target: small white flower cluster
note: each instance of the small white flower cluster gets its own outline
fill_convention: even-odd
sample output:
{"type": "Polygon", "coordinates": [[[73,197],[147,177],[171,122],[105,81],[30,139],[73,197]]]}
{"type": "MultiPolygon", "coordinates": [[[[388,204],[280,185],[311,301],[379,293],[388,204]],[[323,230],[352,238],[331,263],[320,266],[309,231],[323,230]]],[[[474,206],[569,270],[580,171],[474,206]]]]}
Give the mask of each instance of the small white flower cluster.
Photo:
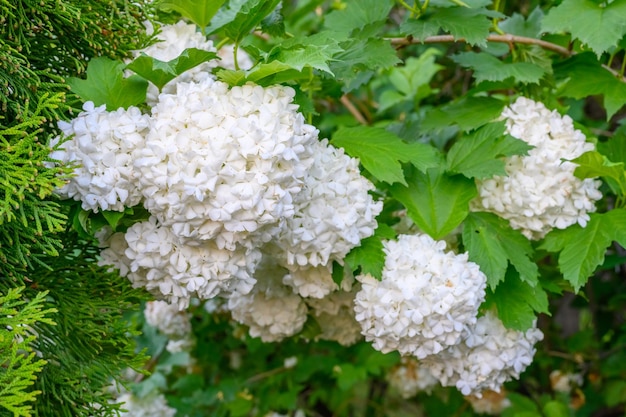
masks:
{"type": "Polygon", "coordinates": [[[122,404],[121,408],[126,411],[121,411],[120,416],[125,417],[175,417],[177,410],[169,406],[163,394],[152,393],[144,397],[140,398],[130,393],[122,393],[116,400],[116,402],[122,404]]]}
{"type": "Polygon", "coordinates": [[[396,350],[405,355],[413,355],[419,359],[435,354],[458,343],[468,328],[475,323],[479,307],[485,296],[486,277],[475,263],[468,261],[467,254],[456,255],[451,252],[445,252],[445,241],[435,241],[427,235],[400,235],[397,241],[386,241],[383,246],[386,256],[381,282],[370,275],[357,276],[363,287],[355,297],[356,320],[361,324],[366,340],[373,342],[374,348],[384,353],[396,350]]]}
{"type": "Polygon", "coordinates": [[[144,311],[144,315],[147,324],[155,328],[170,339],[165,349],[171,353],[185,351],[189,351],[195,344],[192,334],[191,317],[186,311],[181,311],[177,305],[158,300],[147,302],[144,311]]]}
{"type": "Polygon", "coordinates": [[[552,389],[556,392],[570,393],[574,388],[582,386],[584,381],[581,373],[567,373],[560,370],[555,370],[550,373],[549,378],[552,389]]]}
{"type": "Polygon", "coordinates": [[[311,309],[312,313],[320,327],[321,332],[316,339],[335,341],[344,346],[349,346],[354,344],[362,339],[360,324],[356,321],[353,305],[354,298],[359,287],[355,286],[352,291],[336,291],[321,299],[311,298],[306,301],[311,309]]]}
{"type": "Polygon", "coordinates": [[[508,176],[497,176],[485,180],[477,181],[479,196],[472,204],[473,210],[492,212],[508,220],[514,229],[520,229],[529,239],[540,239],[553,228],[563,229],[573,224],[577,223],[584,227],[589,219],[588,213],[595,211],[595,201],[601,199],[600,181],[592,179],[578,179],[573,175],[577,165],[569,161],[578,157],[584,153],[594,149],[594,145],[585,141],[585,136],[574,128],[572,120],[569,116],[562,116],[556,111],[550,111],[541,103],[521,97],[503,111],[502,117],[506,119],[507,133],[535,147],[525,156],[512,156],[507,158],[505,169],[508,176]]]}
{"type": "Polygon", "coordinates": [[[296,294],[288,287],[282,284],[282,278],[286,272],[285,268],[279,267],[271,258],[266,257],[258,268],[255,274],[258,278],[257,283],[251,292],[244,294],[236,292],[231,295],[228,300],[228,307],[232,314],[233,319],[240,323],[249,326],[249,334],[254,337],[259,337],[265,342],[275,342],[298,333],[302,329],[307,318],[307,307],[302,298],[296,294]]]}
{"type": "Polygon", "coordinates": [[[477,414],[500,415],[504,409],[510,407],[511,402],[507,397],[506,390],[502,389],[498,391],[488,390],[483,391],[480,397],[474,395],[466,396],[466,400],[471,404],[472,408],[477,414]]]}
{"type": "Polygon", "coordinates": [[[432,376],[428,369],[420,365],[418,361],[410,357],[403,357],[401,363],[395,367],[387,374],[386,378],[392,388],[400,394],[403,398],[407,399],[416,395],[420,392],[430,393],[434,387],[438,386],[438,380],[432,376]]]}
{"type": "Polygon", "coordinates": [[[503,383],[518,376],[531,362],[535,352],[534,344],[544,336],[535,326],[524,333],[506,329],[497,317],[489,311],[478,319],[478,310],[485,297],[486,278],[475,263],[469,261],[466,253],[458,255],[445,251],[446,243],[423,235],[399,235],[398,240],[384,242],[385,263],[380,281],[368,275],[356,276],[362,287],[355,297],[356,318],[366,339],[372,342],[374,348],[384,353],[396,350],[405,355],[420,359],[420,367],[425,367],[443,386],[455,386],[465,395],[480,395],[483,390],[499,390],[503,383]]]}
{"type": "Polygon", "coordinates": [[[543,333],[535,327],[524,332],[506,329],[502,322],[489,310],[484,316],[480,317],[464,340],[460,343],[450,347],[438,355],[426,358],[422,362],[439,381],[445,386],[455,386],[464,395],[475,395],[480,396],[482,391],[487,390],[499,391],[501,387],[506,381],[519,378],[520,373],[532,362],[535,351],[534,344],[543,339],[543,333]]]}
{"type": "Polygon", "coordinates": [[[60,144],[61,136],[51,140],[50,147],[59,147],[50,154],[50,158],[58,160],[65,164],[80,163],[74,170],[75,176],[64,186],[56,191],[62,198],[71,198],[82,202],[82,208],[96,212],[100,210],[123,211],[125,207],[137,205],[143,199],[137,183],[137,176],[133,164],[132,153],[144,143],[144,138],[150,127],[150,118],[134,106],[125,110],[121,108],[113,112],[107,112],[104,105],[96,108],[92,102],[87,102],[78,116],[70,122],[59,121],[58,126],[65,136],[73,138],[60,144]]]}

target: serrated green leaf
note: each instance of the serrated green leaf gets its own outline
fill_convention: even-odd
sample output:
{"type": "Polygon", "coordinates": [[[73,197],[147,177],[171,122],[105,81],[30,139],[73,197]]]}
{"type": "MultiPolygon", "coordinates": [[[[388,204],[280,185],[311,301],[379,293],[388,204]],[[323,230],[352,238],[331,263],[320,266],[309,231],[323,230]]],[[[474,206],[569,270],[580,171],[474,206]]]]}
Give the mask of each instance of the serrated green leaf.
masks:
{"type": "Polygon", "coordinates": [[[549,306],[547,294],[539,285],[533,286],[521,281],[516,271],[509,267],[505,280],[499,284],[495,291],[488,293],[487,299],[495,303],[498,311],[498,316],[503,323],[505,327],[516,330],[523,331],[531,328],[536,318],[536,313],[544,313],[549,314],[549,306]]]}
{"type": "Polygon", "coordinates": [[[461,137],[450,149],[447,156],[447,168],[450,172],[462,174],[469,178],[483,179],[497,175],[506,176],[505,161],[501,158],[513,155],[524,155],[534,147],[521,140],[504,134],[505,129],[504,121],[487,124],[467,136],[461,137]]]}
{"type": "Polygon", "coordinates": [[[86,73],[87,78],[85,80],[73,77],[68,78],[67,82],[71,90],[81,98],[84,102],[92,101],[96,107],[106,103],[107,110],[114,111],[121,107],[125,108],[145,102],[148,83],[140,77],[135,76],[124,79],[123,72],[126,64],[103,57],[98,57],[91,60],[88,65],[86,73]]]}
{"type": "Polygon", "coordinates": [[[362,38],[372,37],[376,35],[378,31],[387,19],[394,3],[389,0],[349,0],[345,2],[345,7],[340,10],[333,11],[326,16],[324,25],[328,30],[342,34],[346,36],[353,34],[362,38]]]}
{"type": "Polygon", "coordinates": [[[613,162],[621,162],[626,164],[626,125],[624,125],[615,132],[613,137],[606,141],[597,143],[597,148],[599,152],[613,162]]]}
{"type": "Polygon", "coordinates": [[[543,243],[539,248],[553,252],[560,252],[558,259],[559,268],[563,275],[565,280],[572,284],[575,291],[580,289],[594,272],[604,261],[606,251],[613,241],[617,241],[621,246],[626,246],[626,209],[616,209],[609,212],[600,214],[596,213],[590,214],[590,220],[584,228],[577,224],[563,230],[554,230],[546,236],[543,243]]]}
{"type": "Polygon", "coordinates": [[[217,58],[218,56],[215,52],[211,52],[194,48],[187,48],[176,58],[167,62],[162,61],[144,54],[132,61],[126,68],[131,70],[156,85],[159,90],[166,84],[184,72],[203,63],[217,58]]]}
{"type": "Polygon", "coordinates": [[[360,274],[369,274],[379,280],[382,279],[382,272],[385,260],[385,254],[383,250],[383,240],[394,239],[396,235],[394,230],[385,224],[380,223],[374,235],[362,240],[360,245],[349,252],[345,258],[346,264],[353,272],[360,268],[360,274]]]}
{"type": "Polygon", "coordinates": [[[409,162],[422,171],[439,165],[440,160],[437,150],[431,146],[419,143],[406,143],[395,134],[384,129],[364,126],[341,128],[335,132],[331,141],[334,146],[344,148],[349,155],[359,158],[366,170],[379,180],[389,183],[399,182],[406,185],[402,169],[401,162],[409,162]]]}
{"type": "Polygon", "coordinates": [[[407,36],[411,36],[415,39],[419,40],[423,40],[431,36],[434,36],[438,34],[441,27],[438,22],[425,19],[411,19],[406,21],[401,24],[400,29],[401,33],[407,36]]]}
{"type": "Polygon", "coordinates": [[[519,82],[526,84],[531,83],[538,83],[544,75],[546,71],[537,65],[527,62],[506,63],[487,53],[482,52],[478,53],[474,52],[463,52],[452,57],[453,61],[465,67],[473,70],[475,79],[479,83],[485,81],[503,81],[509,78],[512,78],[519,82]]]}
{"type": "Polygon", "coordinates": [[[323,32],[303,38],[292,38],[285,41],[273,48],[268,55],[272,62],[277,62],[286,65],[290,68],[300,71],[307,66],[321,70],[333,75],[328,63],[334,60],[334,56],[343,51],[338,41],[333,39],[328,32],[323,32]]]}
{"type": "Polygon", "coordinates": [[[261,25],[261,30],[271,36],[276,37],[281,37],[285,36],[285,30],[284,17],[282,13],[282,1],[271,13],[262,20],[261,25]]]}
{"type": "MultiPolygon", "coordinates": [[[[228,84],[230,86],[240,86],[245,84],[247,80],[246,75],[246,71],[242,70],[231,70],[223,69],[216,72],[215,76],[216,74],[217,79],[228,84]]],[[[272,72],[270,75],[274,73],[272,72]]]]}
{"type": "Polygon", "coordinates": [[[556,77],[561,79],[570,78],[561,92],[561,95],[578,99],[584,98],[595,95],[603,95],[603,103],[607,113],[607,121],[626,104],[626,83],[617,78],[603,67],[591,53],[581,53],[553,66],[556,77]]]}
{"type": "Polygon", "coordinates": [[[610,184],[616,185],[615,192],[626,196],[626,173],[623,162],[615,163],[609,161],[607,157],[595,151],[590,151],[571,161],[579,165],[574,171],[574,175],[581,179],[590,178],[601,177],[612,180],[610,184]]]}
{"type": "Polygon", "coordinates": [[[205,28],[226,0],[161,0],[156,4],[159,9],[166,11],[174,11],[185,17],[193,22],[201,28],[205,28]]]}
{"type": "Polygon", "coordinates": [[[471,45],[486,46],[490,28],[492,24],[491,18],[496,17],[503,17],[503,15],[497,12],[483,8],[450,7],[434,9],[434,13],[419,18],[419,20],[407,22],[402,28],[406,33],[420,39],[417,35],[432,34],[437,34],[432,32],[434,27],[440,28],[454,36],[455,39],[463,39],[471,45]]]}
{"type": "Polygon", "coordinates": [[[452,124],[458,125],[461,130],[466,132],[472,130],[496,119],[499,117],[505,104],[503,101],[490,97],[474,97],[466,96],[456,101],[428,111],[421,126],[426,131],[443,129],[448,127],[452,124]]]}
{"type": "Polygon", "coordinates": [[[265,17],[274,11],[280,2],[280,0],[230,0],[226,6],[219,9],[211,21],[210,25],[206,30],[206,34],[212,34],[219,31],[232,40],[237,43],[261,23],[265,17]]]}
{"type": "Polygon", "coordinates": [[[335,75],[337,80],[343,83],[342,88],[342,92],[350,92],[369,80],[376,72],[392,67],[400,62],[396,51],[392,46],[389,40],[381,39],[357,39],[351,40],[339,44],[345,50],[334,55],[335,60],[330,64],[330,68],[335,75]]]}
{"type": "Polygon", "coordinates": [[[461,175],[450,176],[436,169],[430,169],[425,172],[414,170],[407,175],[407,186],[393,184],[390,189],[393,196],[404,205],[410,218],[416,223],[418,227],[435,239],[441,239],[462,223],[469,213],[469,201],[476,197],[477,191],[473,181],[461,175]]]}
{"type": "Polygon", "coordinates": [[[464,223],[463,232],[463,243],[469,254],[469,259],[479,265],[481,270],[487,277],[487,281],[491,289],[495,289],[498,284],[505,279],[505,275],[509,264],[516,269],[522,281],[533,287],[538,283],[538,265],[533,261],[533,248],[528,240],[521,232],[512,229],[507,221],[491,213],[474,212],[469,214],[464,223]]]}
{"type": "Polygon", "coordinates": [[[340,287],[344,277],[344,266],[335,261],[333,261],[332,266],[332,273],[331,275],[334,282],[340,287]]]}
{"type": "Polygon", "coordinates": [[[101,213],[106,220],[109,226],[115,231],[119,222],[124,216],[125,212],[106,211],[102,211],[101,213]]]}
{"type": "Polygon", "coordinates": [[[609,3],[598,3],[588,0],[564,0],[561,4],[551,9],[544,18],[542,24],[543,31],[551,33],[570,32],[573,36],[589,46],[599,57],[602,53],[617,45],[619,40],[626,34],[626,0],[616,0],[609,3]]]}
{"type": "Polygon", "coordinates": [[[537,5],[527,18],[518,13],[513,13],[511,17],[499,22],[500,29],[509,34],[534,38],[539,38],[541,33],[541,25],[544,15],[543,11],[537,5]]]}

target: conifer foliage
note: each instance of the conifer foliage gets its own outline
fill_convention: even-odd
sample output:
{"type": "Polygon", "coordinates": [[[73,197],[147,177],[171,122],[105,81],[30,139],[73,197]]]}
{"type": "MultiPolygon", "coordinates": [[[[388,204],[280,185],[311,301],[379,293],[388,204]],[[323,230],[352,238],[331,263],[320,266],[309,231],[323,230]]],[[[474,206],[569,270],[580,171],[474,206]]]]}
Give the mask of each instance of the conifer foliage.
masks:
{"type": "Polygon", "coordinates": [[[626,0],[541,2],[485,0],[161,0],[144,4],[115,0],[86,2],[61,1],[0,4],[0,91],[0,416],[182,416],[191,417],[418,416],[591,417],[624,415],[626,404],[625,270],[626,248],[626,24],[617,16],[625,10],[626,0]]]}

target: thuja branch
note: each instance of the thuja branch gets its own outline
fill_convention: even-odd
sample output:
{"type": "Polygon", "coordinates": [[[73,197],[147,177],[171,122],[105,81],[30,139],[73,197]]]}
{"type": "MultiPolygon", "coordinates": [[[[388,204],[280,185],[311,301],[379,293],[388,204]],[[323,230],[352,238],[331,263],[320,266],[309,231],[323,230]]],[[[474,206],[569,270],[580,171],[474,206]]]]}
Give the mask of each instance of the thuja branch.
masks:
{"type": "MultiPolygon", "coordinates": [[[[514,43],[519,44],[536,45],[548,50],[553,51],[567,57],[574,55],[574,52],[568,49],[553,43],[534,38],[519,36],[508,34],[492,34],[487,36],[486,40],[489,42],[493,42],[513,44],[514,43]]],[[[435,36],[430,36],[423,39],[407,38],[390,38],[392,45],[399,46],[422,43],[426,44],[433,43],[442,43],[465,42],[465,38],[456,38],[451,35],[437,35],[435,36]]]]}

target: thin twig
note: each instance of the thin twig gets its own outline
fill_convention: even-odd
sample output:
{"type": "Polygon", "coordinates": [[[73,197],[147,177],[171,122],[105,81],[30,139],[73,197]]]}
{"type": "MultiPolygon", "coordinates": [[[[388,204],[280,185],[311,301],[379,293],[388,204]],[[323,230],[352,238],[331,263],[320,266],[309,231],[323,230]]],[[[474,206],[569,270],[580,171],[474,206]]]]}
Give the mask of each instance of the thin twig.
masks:
{"type": "MultiPolygon", "coordinates": [[[[489,42],[494,42],[511,44],[515,43],[519,44],[536,45],[559,54],[566,57],[576,56],[576,52],[553,43],[534,38],[519,36],[508,34],[492,34],[487,36],[486,40],[489,42]]],[[[421,43],[425,44],[442,43],[466,42],[466,38],[456,38],[452,35],[437,35],[427,37],[423,39],[418,39],[410,37],[400,38],[387,38],[394,46],[398,47],[421,43]]],[[[626,84],[626,77],[621,73],[602,63],[602,67],[626,84]]]]}
{"type": "MultiPolygon", "coordinates": [[[[574,55],[574,52],[561,46],[545,41],[538,39],[508,34],[501,35],[499,34],[492,34],[487,36],[486,40],[489,42],[510,43],[537,45],[545,49],[553,51],[568,57],[574,55]]],[[[467,41],[463,38],[456,38],[452,35],[439,35],[435,36],[430,36],[423,39],[407,38],[389,38],[392,45],[406,45],[422,43],[442,43],[465,42],[467,41]]]]}
{"type": "Polygon", "coordinates": [[[354,117],[358,122],[364,125],[368,125],[369,124],[367,120],[351,101],[347,95],[343,95],[340,100],[341,102],[354,117]]]}

